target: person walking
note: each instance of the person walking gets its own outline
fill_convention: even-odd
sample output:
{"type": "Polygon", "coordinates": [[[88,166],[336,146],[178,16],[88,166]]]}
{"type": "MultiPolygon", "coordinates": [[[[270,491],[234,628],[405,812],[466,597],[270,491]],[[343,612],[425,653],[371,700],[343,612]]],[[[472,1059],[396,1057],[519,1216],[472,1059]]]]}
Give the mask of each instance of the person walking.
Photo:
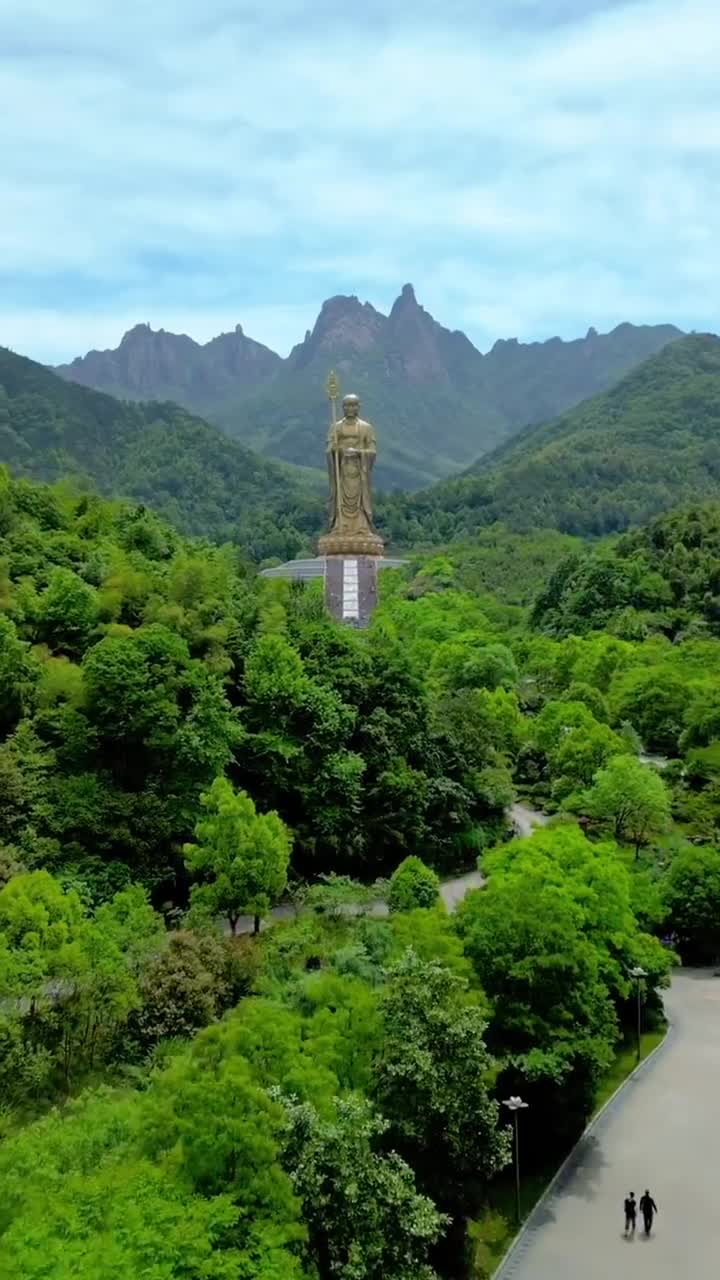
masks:
{"type": "Polygon", "coordinates": [[[643,1217],[645,1234],[649,1235],[651,1231],[654,1215],[658,1212],[657,1206],[648,1189],[646,1189],[640,1200],[639,1205],[643,1217]]]}
{"type": "Polygon", "coordinates": [[[635,1193],[631,1191],[624,1201],[625,1221],[625,1234],[631,1234],[635,1232],[636,1221],[637,1203],[635,1197],[635,1193]]]}

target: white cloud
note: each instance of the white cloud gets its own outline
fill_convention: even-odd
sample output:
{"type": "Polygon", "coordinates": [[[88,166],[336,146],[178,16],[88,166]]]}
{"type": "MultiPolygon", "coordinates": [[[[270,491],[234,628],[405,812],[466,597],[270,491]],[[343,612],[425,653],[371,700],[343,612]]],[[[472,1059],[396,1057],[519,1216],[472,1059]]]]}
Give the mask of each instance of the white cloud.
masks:
{"type": "Polygon", "coordinates": [[[127,0],[120,6],[86,0],[8,0],[0,17],[0,92],[5,105],[0,253],[0,326],[6,342],[39,358],[57,359],[115,341],[138,318],[207,337],[206,325],[243,323],[246,331],[283,351],[302,335],[325,295],[353,291],[387,307],[395,287],[409,278],[438,318],[486,345],[499,335],[542,336],[558,328],[565,335],[628,317],[711,328],[719,281],[714,250],[720,230],[720,105],[716,85],[720,54],[720,9],[714,0],[527,2],[448,0],[441,10],[424,0],[368,0],[365,16],[325,0],[251,0],[239,7],[226,0],[127,0]]]}

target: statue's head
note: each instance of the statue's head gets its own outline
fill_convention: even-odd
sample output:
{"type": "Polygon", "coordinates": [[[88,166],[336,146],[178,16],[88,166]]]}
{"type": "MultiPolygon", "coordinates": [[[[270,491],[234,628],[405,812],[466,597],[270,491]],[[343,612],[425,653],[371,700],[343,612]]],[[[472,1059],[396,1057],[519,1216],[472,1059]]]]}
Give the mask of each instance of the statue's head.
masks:
{"type": "Polygon", "coordinates": [[[354,394],[347,394],[342,401],[344,417],[351,419],[356,419],[359,415],[360,405],[360,401],[358,396],[354,394]]]}

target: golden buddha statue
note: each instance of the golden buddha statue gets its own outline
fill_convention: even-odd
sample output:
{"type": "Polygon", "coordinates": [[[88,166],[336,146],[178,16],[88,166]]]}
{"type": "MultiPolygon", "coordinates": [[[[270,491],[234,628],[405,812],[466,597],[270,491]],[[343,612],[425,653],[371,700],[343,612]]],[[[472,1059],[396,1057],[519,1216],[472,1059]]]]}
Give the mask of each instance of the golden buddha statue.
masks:
{"type": "Polygon", "coordinates": [[[347,395],[342,400],[343,418],[332,422],[329,430],[326,454],[330,484],[329,533],[319,539],[320,555],[353,555],[382,556],[383,542],[373,525],[371,499],[371,474],[376,455],[376,441],[373,427],[359,416],[360,402],[356,395],[347,395]]]}

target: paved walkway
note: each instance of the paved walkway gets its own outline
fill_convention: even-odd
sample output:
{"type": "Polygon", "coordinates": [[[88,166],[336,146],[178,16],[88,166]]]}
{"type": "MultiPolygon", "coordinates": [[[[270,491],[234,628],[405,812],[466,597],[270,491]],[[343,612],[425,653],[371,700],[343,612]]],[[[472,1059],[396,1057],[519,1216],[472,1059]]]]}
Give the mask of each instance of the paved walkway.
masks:
{"type": "Polygon", "coordinates": [[[720,1269],[720,1206],[716,1173],[720,1167],[720,978],[713,978],[708,971],[682,971],[676,974],[666,1000],[673,1027],[665,1047],[605,1111],[592,1135],[584,1139],[550,1199],[537,1210],[528,1232],[495,1280],[663,1280],[714,1280],[720,1269]],[[645,1240],[641,1227],[629,1241],[623,1234],[623,1198],[632,1189],[638,1198],[648,1185],[660,1209],[651,1237],[645,1240]]]}
{"type": "MultiPolygon", "coordinates": [[[[482,874],[475,870],[445,881],[440,885],[440,894],[449,912],[453,912],[470,888],[480,888],[484,882],[482,874]]],[[[270,916],[261,922],[263,931],[278,920],[293,919],[297,913],[290,904],[282,904],[272,909],[270,916]]],[[[354,908],[349,905],[346,909],[347,914],[355,914],[362,910],[375,917],[386,917],[389,913],[387,904],[382,901],[377,901],[368,908],[354,908]]],[[[251,933],[254,927],[254,920],[252,916],[241,916],[237,922],[236,935],[251,933]]],[[[220,926],[224,933],[229,933],[229,926],[226,920],[220,919],[220,926]]]]}
{"type": "Polygon", "coordinates": [[[522,802],[515,802],[510,806],[509,814],[512,824],[518,837],[529,837],[537,827],[546,825],[550,820],[548,815],[539,810],[533,808],[522,802]]]}
{"type": "MultiPolygon", "coordinates": [[[[440,888],[440,894],[448,910],[452,912],[470,889],[482,887],[484,880],[482,875],[477,869],[456,877],[443,881],[440,888]]],[[[529,837],[535,828],[546,824],[549,820],[547,815],[521,802],[514,802],[509,811],[509,816],[518,837],[529,837]]],[[[294,918],[296,910],[286,902],[272,908],[270,915],[262,923],[263,930],[277,921],[294,918]]],[[[239,917],[236,928],[237,935],[251,933],[254,928],[254,917],[247,915],[239,917]]],[[[378,901],[370,909],[370,915],[382,917],[389,913],[386,903],[378,901]]],[[[220,917],[219,926],[224,933],[229,933],[228,921],[220,917]]]]}

